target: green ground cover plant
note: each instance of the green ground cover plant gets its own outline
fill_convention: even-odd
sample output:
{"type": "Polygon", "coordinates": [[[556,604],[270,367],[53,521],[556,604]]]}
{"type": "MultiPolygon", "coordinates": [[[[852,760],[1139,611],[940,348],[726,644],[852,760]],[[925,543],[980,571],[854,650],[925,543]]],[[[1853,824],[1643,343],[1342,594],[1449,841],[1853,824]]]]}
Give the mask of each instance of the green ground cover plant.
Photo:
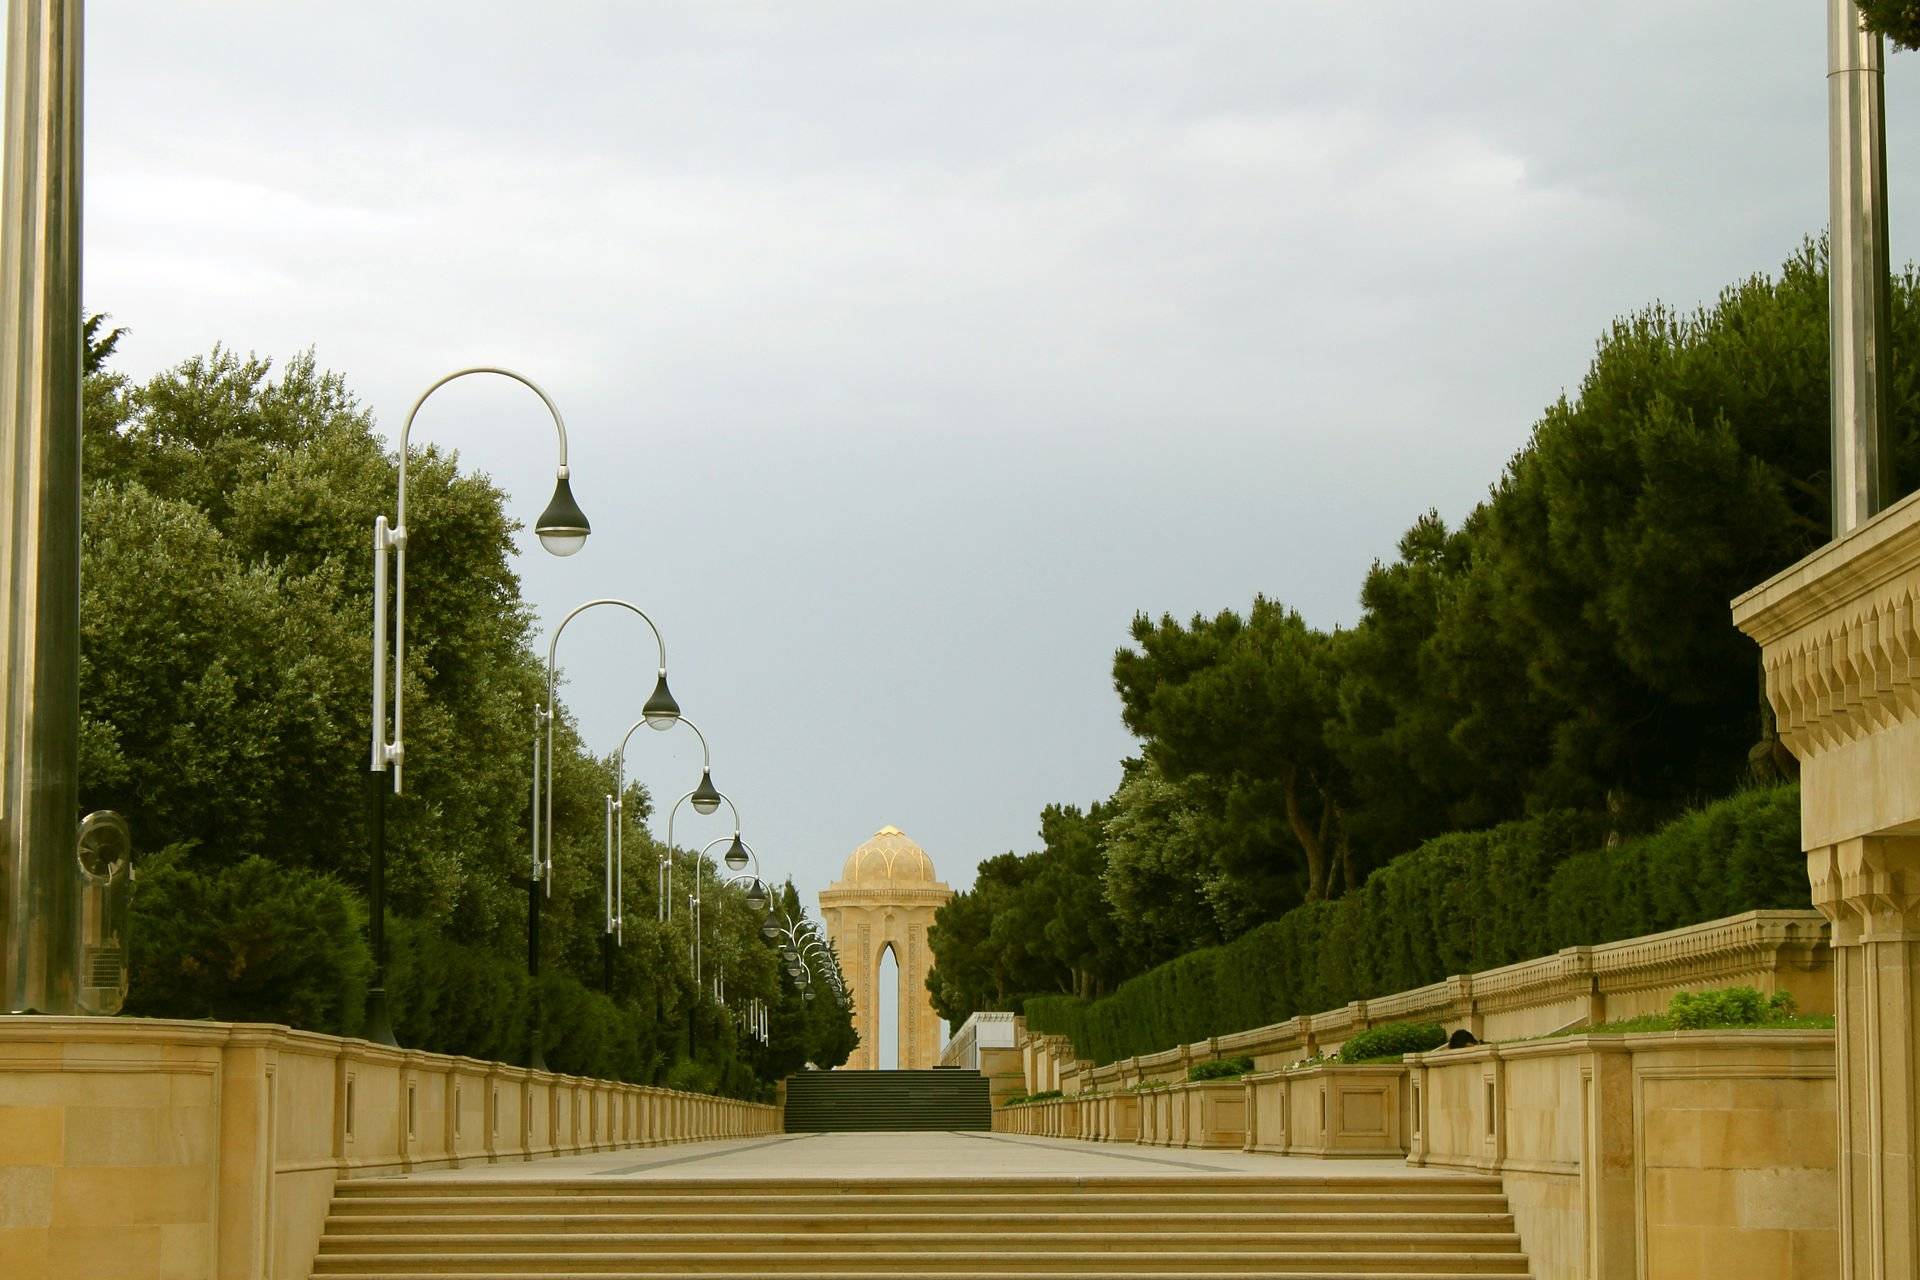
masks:
{"type": "Polygon", "coordinates": [[[1577,1035],[1618,1035],[1687,1030],[1788,1029],[1832,1029],[1835,1020],[1829,1015],[1805,1015],[1798,1013],[1791,993],[1779,992],[1769,997],[1751,987],[1737,987],[1675,994],[1666,1012],[1607,1022],[1589,1027],[1572,1027],[1553,1033],[1554,1037],[1577,1035]]]}
{"type": "Polygon", "coordinates": [[[1355,1064],[1399,1061],[1403,1054],[1426,1051],[1441,1047],[1447,1041],[1447,1032],[1437,1023],[1400,1022],[1387,1024],[1361,1032],[1343,1044],[1336,1058],[1340,1063],[1355,1064]]]}
{"type": "Polygon", "coordinates": [[[1253,1070],[1253,1060],[1249,1057],[1241,1056],[1198,1063],[1188,1069],[1187,1078],[1189,1082],[1216,1080],[1237,1079],[1253,1070]]]}

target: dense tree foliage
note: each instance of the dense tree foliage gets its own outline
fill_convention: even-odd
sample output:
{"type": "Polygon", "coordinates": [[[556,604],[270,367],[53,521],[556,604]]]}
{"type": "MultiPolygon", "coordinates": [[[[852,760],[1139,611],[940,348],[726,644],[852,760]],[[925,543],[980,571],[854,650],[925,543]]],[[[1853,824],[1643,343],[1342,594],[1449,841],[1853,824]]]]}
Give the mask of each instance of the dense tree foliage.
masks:
{"type": "Polygon", "coordinates": [[[1644,836],[1607,844],[1603,818],[1551,813],[1479,831],[1440,835],[1381,869],[1359,890],[1334,901],[1309,902],[1223,945],[1197,949],[1124,982],[1110,995],[1092,1002],[1061,995],[1029,999],[1024,1009],[1031,1030],[1070,1035],[1081,1055],[1103,1063],[1268,1024],[1551,953],[1561,948],[1642,935],[1759,907],[1800,907],[1806,900],[1804,861],[1800,858],[1797,786],[1752,789],[1687,815],[1644,836]]]}
{"type": "Polygon", "coordinates": [[[1865,27],[1882,33],[1898,47],[1909,50],[1920,49],[1920,0],[1856,0],[1865,27]]]}
{"type": "MultiPolygon", "coordinates": [[[[365,779],[372,597],[370,518],[392,507],[397,467],[343,381],[303,355],[281,368],[219,348],[141,383],[103,368],[121,332],[89,321],[84,449],[82,790],[86,805],[125,812],[142,850],[165,850],[142,871],[132,1004],[142,1012],[282,1020],[322,1030],[356,1031],[364,985],[365,779]]],[[[410,459],[407,666],[407,791],[390,802],[388,879],[394,953],[390,984],[398,1028],[411,1044],[512,1059],[524,1054],[530,989],[524,976],[529,750],[545,677],[510,557],[518,529],[495,486],[430,446],[410,459]]],[[[629,841],[628,920],[612,1000],[584,988],[600,976],[602,799],[614,786],[609,762],[586,751],[561,707],[554,764],[555,880],[543,927],[543,992],[551,1064],[744,1091],[756,1088],[730,1014],[693,986],[684,920],[657,925],[652,870],[658,849],[641,829],[629,841]]],[[[738,889],[721,884],[711,863],[678,854],[679,876],[704,876],[706,951],[725,972],[731,1001],[778,998],[782,977],[738,889]]],[[[629,819],[645,820],[648,796],[638,785],[626,796],[629,819]]]]}
{"type": "MultiPolygon", "coordinates": [[[[1758,653],[1729,623],[1728,600],[1818,547],[1829,534],[1826,255],[1808,243],[1774,275],[1747,278],[1693,314],[1656,305],[1610,326],[1577,390],[1552,402],[1481,503],[1455,525],[1427,511],[1360,585],[1361,616],[1350,628],[1320,629],[1276,598],[1257,595],[1249,609],[1190,618],[1137,616],[1112,668],[1124,721],[1142,743],[1116,794],[1100,807],[1105,866],[1097,872],[1111,927],[1079,930],[1112,949],[1074,962],[1106,983],[1370,884],[1367,875],[1434,836],[1563,811],[1594,817],[1614,839],[1647,831],[1698,801],[1793,776],[1760,693],[1758,653]]],[[[1045,851],[989,861],[978,884],[943,912],[934,936],[941,975],[933,980],[950,1018],[1022,995],[1073,989],[1043,934],[1007,922],[1046,914],[1045,851]]],[[[1893,280],[1892,446],[1901,491],[1920,480],[1920,283],[1910,271],[1893,280]]]]}

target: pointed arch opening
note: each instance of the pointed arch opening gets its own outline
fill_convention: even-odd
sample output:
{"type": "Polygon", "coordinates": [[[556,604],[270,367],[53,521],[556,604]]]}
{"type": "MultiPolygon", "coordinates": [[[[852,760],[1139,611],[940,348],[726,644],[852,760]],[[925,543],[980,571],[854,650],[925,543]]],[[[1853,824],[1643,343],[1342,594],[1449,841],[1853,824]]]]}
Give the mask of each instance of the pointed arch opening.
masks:
{"type": "Polygon", "coordinates": [[[881,1069],[895,1069],[905,1065],[901,1060],[899,1048],[900,1027],[898,1014],[900,993],[900,965],[894,942],[888,941],[881,946],[877,960],[877,980],[875,986],[874,1010],[875,1046],[874,1067],[881,1069]]]}

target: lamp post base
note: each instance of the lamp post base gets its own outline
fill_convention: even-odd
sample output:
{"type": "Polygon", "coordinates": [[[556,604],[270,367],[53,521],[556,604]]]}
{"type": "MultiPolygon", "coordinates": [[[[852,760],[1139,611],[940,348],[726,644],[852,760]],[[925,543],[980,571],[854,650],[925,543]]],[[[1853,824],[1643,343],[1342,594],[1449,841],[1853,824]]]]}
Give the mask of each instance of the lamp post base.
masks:
{"type": "Polygon", "coordinates": [[[369,940],[372,957],[372,979],[366,996],[364,1038],[384,1046],[399,1047],[392,1027],[385,982],[388,955],[385,931],[385,880],[386,804],[392,781],[386,770],[369,769],[366,775],[370,855],[369,862],[370,879],[368,905],[369,940]]]}
{"type": "Polygon", "coordinates": [[[539,933],[542,883],[538,877],[530,877],[527,882],[529,897],[528,938],[528,967],[530,1012],[528,1065],[531,1070],[548,1071],[542,1050],[543,1022],[539,983],[539,933]]]}
{"type": "Polygon", "coordinates": [[[368,989],[366,1000],[366,1018],[362,1033],[363,1038],[374,1043],[389,1047],[400,1047],[392,1027],[388,998],[384,987],[368,989]]]}

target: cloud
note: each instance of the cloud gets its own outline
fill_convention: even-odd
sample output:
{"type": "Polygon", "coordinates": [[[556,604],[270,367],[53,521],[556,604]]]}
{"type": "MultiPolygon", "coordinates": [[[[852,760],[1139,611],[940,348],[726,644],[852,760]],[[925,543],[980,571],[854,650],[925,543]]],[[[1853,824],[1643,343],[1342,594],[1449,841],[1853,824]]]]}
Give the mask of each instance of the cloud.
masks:
{"type": "MultiPolygon", "coordinates": [[[[975,859],[1029,843],[1042,804],[1103,796],[1126,750],[1106,667],[1133,611],[1212,612],[1268,591],[1327,625],[1352,618],[1360,573],[1428,505],[1456,517],[1485,491],[1545,403],[1576,381],[1610,318],[1661,297],[1685,307],[1780,259],[1825,221],[1824,71],[1819,14],[1796,5],[1635,0],[1600,6],[1260,3],[375,4],[145,5],[103,0],[89,30],[88,302],[132,326],[121,367],[149,371],[220,341],[282,356],[312,344],[390,424],[429,380],[475,359],[524,367],[557,395],[574,429],[578,484],[597,536],[576,561],[525,560],[527,590],[545,617],[607,591],[640,599],[669,632],[681,697],[715,740],[716,761],[759,846],[816,889],[880,822],[910,829],[959,885],[975,859]]],[[[521,397],[463,386],[436,398],[420,430],[503,480],[527,515],[545,498],[521,397]]],[[[613,742],[629,722],[623,637],[612,628],[569,634],[571,686],[590,740],[613,742]]],[[[1920,119],[1920,84],[1896,58],[1889,119],[1920,119]]],[[[1895,147],[1895,251],[1913,223],[1895,147]]]]}

